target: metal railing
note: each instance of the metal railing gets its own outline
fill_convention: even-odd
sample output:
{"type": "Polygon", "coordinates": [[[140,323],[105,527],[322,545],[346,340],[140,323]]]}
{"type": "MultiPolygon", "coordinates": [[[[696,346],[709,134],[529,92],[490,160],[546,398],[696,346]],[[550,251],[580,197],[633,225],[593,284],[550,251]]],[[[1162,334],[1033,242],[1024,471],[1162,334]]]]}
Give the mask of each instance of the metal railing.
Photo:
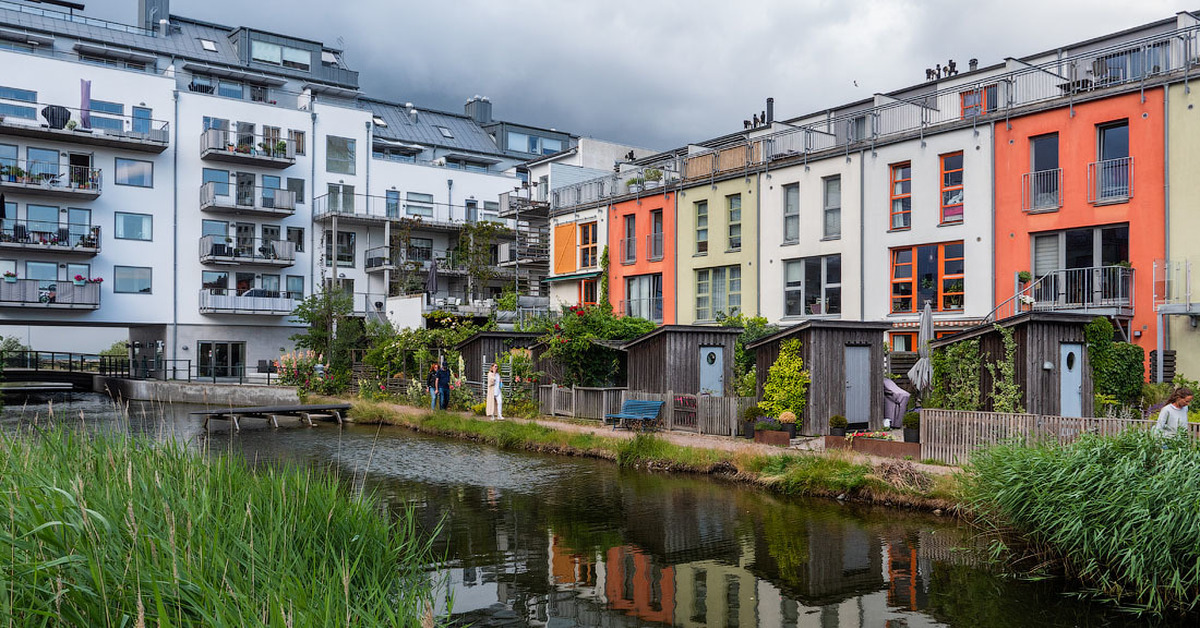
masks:
{"type": "Polygon", "coordinates": [[[26,246],[43,246],[48,251],[76,250],[81,249],[91,253],[99,252],[101,227],[97,225],[67,223],[7,218],[0,220],[0,246],[11,244],[26,246]]]}
{"type": "Polygon", "coordinates": [[[630,237],[628,238],[623,238],[619,240],[619,258],[622,264],[631,264],[636,262],[637,256],[636,237],[630,237]]]}
{"type": "Polygon", "coordinates": [[[1027,212],[1050,211],[1056,210],[1062,206],[1062,169],[1053,169],[1040,171],[1025,173],[1022,180],[1022,210],[1027,212]]]}
{"type": "Polygon", "coordinates": [[[0,184],[20,185],[35,189],[40,188],[86,192],[100,192],[102,178],[100,169],[83,166],[65,166],[52,162],[5,158],[0,160],[0,184]]]}
{"type": "Polygon", "coordinates": [[[385,245],[367,249],[365,256],[365,269],[389,267],[387,266],[395,266],[396,262],[392,258],[389,246],[385,245]]]}
{"type": "Polygon", "coordinates": [[[77,283],[72,280],[49,280],[10,278],[6,277],[0,283],[0,305],[17,305],[22,306],[39,305],[51,308],[74,309],[97,309],[100,304],[100,283],[88,281],[77,283]]]}
{"type": "Polygon", "coordinates": [[[623,300],[620,303],[620,310],[622,314],[626,316],[642,318],[656,322],[662,322],[663,318],[663,299],[660,297],[652,298],[639,298],[623,300]]]}
{"type": "Polygon", "coordinates": [[[444,203],[405,203],[403,199],[355,193],[351,194],[330,193],[313,198],[313,219],[321,219],[334,215],[373,220],[419,220],[419,225],[415,228],[461,228],[467,221],[461,217],[451,218],[439,215],[448,209],[444,203]]]}
{"type": "Polygon", "coordinates": [[[199,308],[201,313],[257,314],[278,315],[287,315],[293,312],[298,302],[304,296],[282,291],[274,291],[255,288],[238,292],[234,289],[220,288],[202,288],[199,294],[199,308]]]}
{"type": "Polygon", "coordinates": [[[664,256],[663,241],[663,232],[655,232],[647,235],[647,259],[650,261],[658,261],[662,260],[664,256]]]}
{"type": "Polygon", "coordinates": [[[1193,290],[1192,283],[1192,266],[1190,260],[1160,260],[1155,261],[1153,267],[1153,279],[1154,303],[1156,308],[1164,306],[1186,306],[1190,309],[1200,296],[1200,291],[1193,290]]]}
{"type": "Polygon", "coordinates": [[[42,131],[46,133],[74,134],[84,141],[88,139],[83,135],[89,135],[167,145],[170,139],[169,122],[136,115],[113,114],[88,108],[71,107],[53,103],[36,103],[20,104],[12,103],[10,110],[0,122],[0,127],[7,127],[24,131],[42,131]]]}
{"type": "Polygon", "coordinates": [[[256,238],[206,235],[201,237],[199,243],[199,254],[201,262],[262,263],[273,264],[294,262],[296,257],[296,247],[293,241],[256,238]]]}
{"type": "Polygon", "coordinates": [[[38,16],[108,29],[130,34],[152,37],[157,36],[155,31],[71,12],[70,13],[38,7],[34,7],[23,3],[15,3],[4,0],[0,2],[0,8],[38,16]]]}
{"type": "Polygon", "coordinates": [[[287,137],[271,136],[216,128],[204,130],[201,135],[201,153],[212,151],[220,153],[235,154],[247,157],[260,157],[268,159],[280,159],[294,161],[296,156],[295,143],[287,137]]]}
{"type": "Polygon", "coordinates": [[[1134,306],[1134,269],[1123,266],[1103,266],[1096,267],[1056,270],[1041,276],[1028,292],[1032,298],[1031,309],[1040,311],[1051,310],[1090,310],[1103,309],[1132,310],[1134,306]]]}
{"type": "Polygon", "coordinates": [[[294,212],[296,208],[296,194],[289,190],[256,186],[248,186],[210,181],[203,184],[200,189],[200,205],[202,209],[209,207],[229,207],[243,209],[252,209],[277,212],[281,214],[294,212]]]}
{"type": "Polygon", "coordinates": [[[1106,160],[1089,163],[1087,171],[1088,189],[1088,202],[1095,204],[1125,201],[1133,197],[1133,157],[1128,157],[1106,160]]]}

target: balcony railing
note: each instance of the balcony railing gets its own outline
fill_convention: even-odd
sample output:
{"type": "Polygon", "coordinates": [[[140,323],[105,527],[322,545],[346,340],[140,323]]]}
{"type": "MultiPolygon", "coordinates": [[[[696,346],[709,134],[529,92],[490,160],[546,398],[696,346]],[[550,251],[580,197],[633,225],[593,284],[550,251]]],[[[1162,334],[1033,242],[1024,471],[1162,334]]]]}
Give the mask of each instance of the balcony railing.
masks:
{"type": "Polygon", "coordinates": [[[57,163],[19,159],[0,159],[0,189],[5,188],[16,189],[29,193],[92,199],[99,197],[102,183],[100,169],[83,166],[63,166],[57,163]]]}
{"type": "Polygon", "coordinates": [[[292,215],[296,207],[296,194],[289,190],[215,182],[210,181],[203,184],[200,189],[200,209],[205,211],[244,213],[278,216],[292,215]]]}
{"type": "Polygon", "coordinates": [[[10,112],[0,119],[0,134],[33,137],[80,144],[118,147],[149,152],[162,152],[169,146],[170,136],[169,123],[138,114],[132,115],[118,115],[56,104],[40,103],[24,105],[11,104],[10,112]]]}
{"type": "Polygon", "coordinates": [[[38,251],[58,253],[77,253],[87,255],[95,255],[100,252],[100,226],[85,224],[65,224],[54,222],[18,219],[2,219],[0,223],[0,248],[17,249],[30,249],[38,251]]]}
{"type": "Polygon", "coordinates": [[[208,264],[252,264],[278,266],[290,266],[295,262],[296,252],[295,243],[290,241],[255,238],[207,235],[201,237],[199,243],[200,262],[208,264]]]}
{"type": "Polygon", "coordinates": [[[1027,304],[1034,310],[1076,310],[1080,311],[1103,310],[1120,315],[1132,314],[1134,303],[1134,269],[1123,266],[1096,267],[1056,270],[1038,277],[1032,285],[1029,292],[1034,302],[1027,304]]]}
{"type": "Polygon", "coordinates": [[[1022,188],[1022,210],[1027,212],[1054,211],[1062,206],[1062,169],[1053,169],[1026,173],[1023,175],[1022,188]]]}
{"type": "Polygon", "coordinates": [[[624,238],[619,241],[619,258],[622,264],[632,264],[636,262],[637,257],[636,242],[636,238],[632,237],[628,238],[624,238]]]}
{"type": "Polygon", "coordinates": [[[656,322],[662,322],[663,318],[663,300],[660,296],[655,298],[639,298],[624,300],[620,302],[620,310],[622,314],[626,316],[642,318],[656,322]]]}
{"type": "Polygon", "coordinates": [[[238,291],[225,288],[203,288],[199,295],[199,309],[201,313],[216,314],[242,314],[287,315],[293,312],[302,295],[285,292],[257,289],[238,291]]]}
{"type": "Polygon", "coordinates": [[[1124,202],[1131,198],[1133,194],[1133,157],[1126,157],[1088,163],[1088,203],[1097,204],[1124,202]]]}
{"type": "Polygon", "coordinates": [[[663,241],[663,232],[652,233],[647,235],[647,258],[651,261],[658,261],[662,260],[664,256],[663,241]]]}
{"type": "Polygon", "coordinates": [[[339,220],[358,223],[375,224],[387,221],[413,220],[420,222],[416,228],[427,230],[459,230],[466,222],[462,216],[456,216],[454,212],[463,213],[466,209],[459,207],[450,208],[447,218],[445,203],[406,203],[401,198],[360,194],[344,194],[330,193],[313,198],[313,220],[329,220],[335,217],[339,220]]]}
{"type": "Polygon", "coordinates": [[[6,277],[0,284],[0,306],[9,307],[39,307],[53,309],[98,309],[100,304],[100,283],[83,282],[80,286],[71,280],[10,279],[6,277]]]}
{"type": "Polygon", "coordinates": [[[295,163],[295,144],[289,139],[272,135],[266,136],[221,129],[208,129],[202,132],[200,140],[201,158],[240,164],[285,168],[295,163]]]}
{"type": "Polygon", "coordinates": [[[386,245],[367,249],[365,257],[365,269],[369,272],[375,270],[389,270],[394,269],[396,265],[390,254],[390,247],[386,245]]]}

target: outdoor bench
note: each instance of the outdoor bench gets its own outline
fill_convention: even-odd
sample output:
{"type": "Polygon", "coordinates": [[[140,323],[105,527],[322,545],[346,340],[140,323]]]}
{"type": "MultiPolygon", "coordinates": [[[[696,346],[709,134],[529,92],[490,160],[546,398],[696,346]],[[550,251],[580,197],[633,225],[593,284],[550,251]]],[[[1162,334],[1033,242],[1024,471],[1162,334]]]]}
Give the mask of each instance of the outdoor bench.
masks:
{"type": "Polygon", "coordinates": [[[614,431],[618,428],[645,430],[661,427],[660,413],[664,405],[663,401],[635,400],[625,400],[619,413],[605,415],[606,422],[612,421],[614,431]]]}

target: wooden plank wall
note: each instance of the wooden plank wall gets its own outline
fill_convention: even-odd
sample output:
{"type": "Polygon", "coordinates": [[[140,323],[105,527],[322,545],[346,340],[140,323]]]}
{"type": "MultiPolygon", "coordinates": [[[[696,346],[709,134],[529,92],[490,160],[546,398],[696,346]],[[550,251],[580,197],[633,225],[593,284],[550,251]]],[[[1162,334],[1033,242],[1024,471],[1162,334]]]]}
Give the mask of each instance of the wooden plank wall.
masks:
{"type": "Polygon", "coordinates": [[[893,375],[897,376],[896,383],[907,390],[911,390],[912,386],[907,374],[919,359],[919,353],[915,352],[894,352],[887,353],[888,359],[888,372],[893,375]]]}
{"type": "Polygon", "coordinates": [[[724,355],[724,395],[733,395],[733,371],[735,336],[731,334],[697,330],[693,331],[667,331],[634,346],[628,350],[626,384],[631,389],[653,392],[680,391],[691,393],[699,392],[700,380],[700,347],[705,346],[722,346],[724,355]]]}
{"type": "Polygon", "coordinates": [[[737,432],[741,415],[745,408],[757,403],[757,399],[748,397],[719,397],[684,395],[678,395],[672,392],[658,393],[635,390],[628,390],[623,393],[623,399],[663,401],[663,424],[665,429],[726,436],[734,436],[737,432]],[[690,424],[675,424],[675,405],[676,397],[688,397],[696,400],[696,422],[694,426],[690,424]]]}
{"type": "MultiPolygon", "coordinates": [[[[1060,348],[1063,343],[1084,343],[1083,328],[1078,324],[1044,321],[1035,321],[1016,326],[1012,331],[1017,344],[1015,358],[1015,379],[1023,388],[1023,404],[1027,413],[1057,415],[1061,410],[1061,377],[1060,348]],[[1053,363],[1054,369],[1047,371],[1042,367],[1045,362],[1053,363]]],[[[987,363],[998,362],[1004,358],[1004,348],[1000,333],[994,330],[980,336],[981,368],[980,387],[983,409],[989,411],[993,409],[991,394],[993,379],[986,367],[987,363]]],[[[1086,416],[1093,414],[1093,388],[1085,346],[1081,354],[1083,378],[1082,414],[1086,416]]]]}

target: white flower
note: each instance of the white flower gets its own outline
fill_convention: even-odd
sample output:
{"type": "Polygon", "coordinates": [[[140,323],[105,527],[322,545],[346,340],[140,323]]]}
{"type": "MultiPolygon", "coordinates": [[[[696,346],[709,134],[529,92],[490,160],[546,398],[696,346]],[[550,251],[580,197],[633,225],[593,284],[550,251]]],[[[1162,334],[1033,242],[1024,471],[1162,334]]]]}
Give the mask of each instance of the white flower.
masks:
{"type": "Polygon", "coordinates": [[[1035,298],[1030,295],[1020,295],[1019,300],[1022,304],[1029,305],[1033,305],[1035,302],[1035,298]]]}

